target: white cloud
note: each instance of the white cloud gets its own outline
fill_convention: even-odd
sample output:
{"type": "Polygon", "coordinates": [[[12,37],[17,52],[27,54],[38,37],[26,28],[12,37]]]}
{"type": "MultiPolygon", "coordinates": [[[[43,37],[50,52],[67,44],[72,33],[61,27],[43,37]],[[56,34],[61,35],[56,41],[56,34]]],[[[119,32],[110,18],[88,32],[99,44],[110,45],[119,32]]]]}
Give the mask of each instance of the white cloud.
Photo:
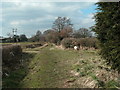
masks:
{"type": "Polygon", "coordinates": [[[43,10],[50,12],[53,12],[57,10],[64,11],[74,11],[74,10],[86,8],[92,5],[93,3],[88,2],[90,3],[84,3],[80,5],[81,4],[72,4],[68,5],[70,4],[64,6],[64,5],[59,6],[58,3],[56,6],[55,2],[44,2],[38,3],[32,2],[34,3],[22,2],[12,2],[8,4],[12,4],[12,6],[11,7],[7,7],[6,8],[3,3],[3,7],[4,6],[2,9],[5,11],[16,10],[28,10],[32,8],[32,9],[36,9],[43,10]]]}
{"type": "Polygon", "coordinates": [[[22,31],[20,31],[21,33],[23,32],[28,35],[31,34],[36,33],[31,30],[42,29],[40,30],[45,29],[51,28],[52,24],[55,19],[55,17],[62,16],[66,16],[70,18],[71,18],[72,22],[73,23],[76,28],[76,25],[79,29],[80,25],[87,27],[88,27],[93,24],[94,21],[90,18],[92,18],[92,14],[86,15],[84,15],[83,11],[82,13],[82,9],[86,9],[92,6],[93,6],[94,3],[84,3],[86,2],[77,3],[73,2],[75,3],[68,2],[70,3],[63,3],[47,2],[35,3],[19,2],[10,2],[12,3],[5,2],[7,3],[3,3],[3,8],[2,6],[3,12],[3,21],[4,33],[10,32],[9,31],[9,30],[12,26],[12,28],[17,27],[22,31]],[[31,33],[28,33],[29,32],[31,33]]]}
{"type": "Polygon", "coordinates": [[[2,2],[98,2],[100,0],[73,0],[75,1],[71,0],[2,0],[2,2]]]}
{"type": "Polygon", "coordinates": [[[31,23],[40,23],[41,21],[41,23],[48,20],[53,19],[54,19],[56,18],[50,15],[47,15],[41,18],[38,18],[26,20],[13,21],[10,22],[10,25],[15,26],[17,26],[31,23]]]}
{"type": "Polygon", "coordinates": [[[20,24],[21,23],[17,21],[13,21],[9,23],[13,26],[16,26],[20,24]]]}
{"type": "Polygon", "coordinates": [[[83,18],[85,19],[81,22],[84,24],[89,24],[94,22],[93,16],[95,15],[93,14],[88,14],[90,15],[86,16],[86,18],[83,18]]]}

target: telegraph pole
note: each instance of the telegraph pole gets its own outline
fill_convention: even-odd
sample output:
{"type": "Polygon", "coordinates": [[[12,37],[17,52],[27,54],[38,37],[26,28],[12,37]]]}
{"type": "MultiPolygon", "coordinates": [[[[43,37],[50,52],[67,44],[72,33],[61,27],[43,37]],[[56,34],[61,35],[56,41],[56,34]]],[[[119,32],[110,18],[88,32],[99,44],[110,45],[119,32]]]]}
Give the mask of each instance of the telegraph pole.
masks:
{"type": "Polygon", "coordinates": [[[13,29],[12,33],[13,31],[13,36],[16,35],[17,35],[17,28],[15,29],[14,27],[13,29]]]}
{"type": "Polygon", "coordinates": [[[12,33],[13,31],[14,42],[18,42],[18,39],[16,38],[17,36],[17,28],[13,28],[13,29],[12,33]]]}

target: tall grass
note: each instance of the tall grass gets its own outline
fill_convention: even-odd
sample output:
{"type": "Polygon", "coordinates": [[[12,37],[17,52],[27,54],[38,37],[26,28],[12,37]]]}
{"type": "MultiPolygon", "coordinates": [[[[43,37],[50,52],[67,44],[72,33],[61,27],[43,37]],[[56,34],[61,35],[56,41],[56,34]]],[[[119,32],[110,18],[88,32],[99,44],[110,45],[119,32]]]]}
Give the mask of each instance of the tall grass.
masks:
{"type": "Polygon", "coordinates": [[[15,68],[16,64],[19,64],[21,61],[22,54],[22,50],[20,46],[21,45],[5,45],[7,46],[2,46],[2,48],[0,48],[2,52],[2,65],[3,67],[7,67],[12,69],[15,68]]]}

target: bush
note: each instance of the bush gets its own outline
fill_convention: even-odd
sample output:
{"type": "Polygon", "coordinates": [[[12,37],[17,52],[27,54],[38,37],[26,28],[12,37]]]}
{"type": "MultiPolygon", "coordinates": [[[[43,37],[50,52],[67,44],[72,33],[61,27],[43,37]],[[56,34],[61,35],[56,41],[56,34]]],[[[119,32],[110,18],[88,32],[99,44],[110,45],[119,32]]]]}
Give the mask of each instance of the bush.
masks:
{"type": "Polygon", "coordinates": [[[97,49],[98,47],[97,43],[98,45],[98,40],[95,38],[81,38],[79,39],[78,40],[78,45],[82,46],[83,47],[93,48],[97,49]]]}
{"type": "Polygon", "coordinates": [[[15,67],[15,64],[19,64],[21,60],[22,54],[22,50],[20,46],[18,45],[7,45],[9,46],[4,46],[1,48],[0,48],[2,51],[2,61],[3,67],[7,67],[11,68],[15,67]]]}
{"type": "Polygon", "coordinates": [[[71,38],[64,38],[61,42],[62,45],[66,48],[73,48],[75,43],[73,42],[77,39],[71,38]]]}
{"type": "Polygon", "coordinates": [[[54,30],[49,30],[45,31],[43,35],[44,35],[45,39],[46,42],[55,43],[55,44],[59,44],[60,40],[60,34],[54,30]]]}
{"type": "Polygon", "coordinates": [[[98,45],[98,40],[95,38],[81,38],[77,39],[73,38],[66,38],[62,40],[61,44],[66,48],[73,48],[75,45],[79,47],[84,47],[93,48],[97,49],[98,47],[97,43],[98,45]]]}

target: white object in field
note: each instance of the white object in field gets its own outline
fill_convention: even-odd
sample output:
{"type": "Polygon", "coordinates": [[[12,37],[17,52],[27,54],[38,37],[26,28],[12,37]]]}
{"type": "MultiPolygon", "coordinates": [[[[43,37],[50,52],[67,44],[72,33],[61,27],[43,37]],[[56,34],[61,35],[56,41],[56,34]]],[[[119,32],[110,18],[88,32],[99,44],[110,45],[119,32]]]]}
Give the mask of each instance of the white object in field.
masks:
{"type": "Polygon", "coordinates": [[[9,76],[9,74],[5,73],[6,76],[9,76]]]}
{"type": "Polygon", "coordinates": [[[74,50],[78,50],[78,47],[76,46],[74,46],[74,50]]]}

